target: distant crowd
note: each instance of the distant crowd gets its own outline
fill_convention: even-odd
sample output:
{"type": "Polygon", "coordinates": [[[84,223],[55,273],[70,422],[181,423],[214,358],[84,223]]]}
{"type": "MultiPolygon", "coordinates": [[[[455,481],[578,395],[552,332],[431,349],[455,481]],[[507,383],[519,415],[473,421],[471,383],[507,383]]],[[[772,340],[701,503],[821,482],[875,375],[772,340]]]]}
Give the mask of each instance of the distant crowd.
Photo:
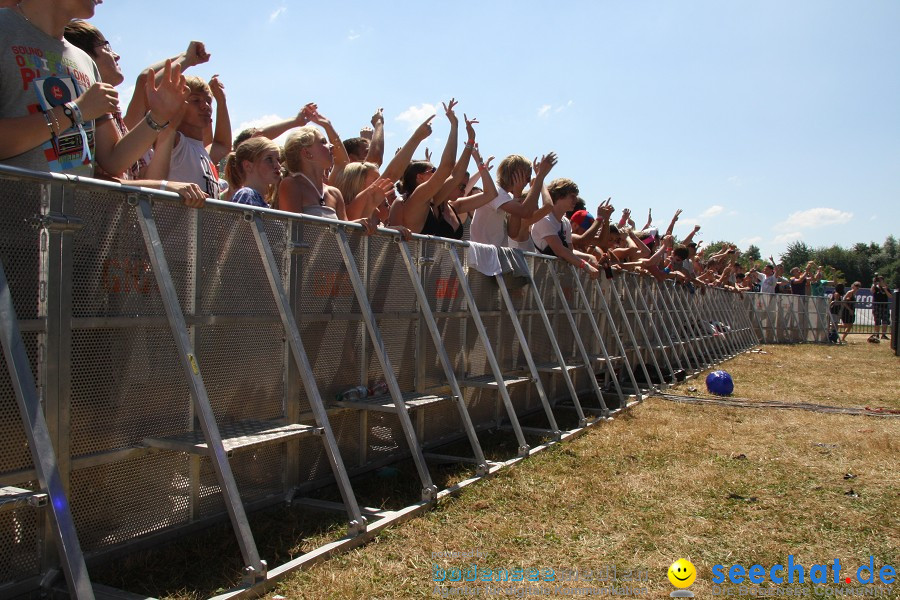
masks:
{"type": "MultiPolygon", "coordinates": [[[[183,73],[211,59],[203,42],[191,41],[184,52],[150,66],[138,75],[134,95],[124,110],[115,88],[125,80],[109,40],[87,20],[94,14],[94,2],[41,0],[22,0],[1,10],[0,162],[31,169],[104,178],[178,193],[188,207],[201,208],[209,198],[358,223],[369,234],[380,224],[395,229],[408,238],[412,233],[468,240],[474,245],[529,250],[560,257],[593,278],[619,270],[632,270],[697,288],[716,286],[740,291],[824,295],[827,282],[819,265],[792,268],[788,277],[772,257],[762,268],[745,269],[733,244],[709,253],[695,239],[701,227],[697,224],[682,241],[672,233],[682,210],[676,211],[665,229],[655,226],[651,210],[639,228],[627,207],[616,217],[611,197],[589,210],[573,178],[549,178],[559,159],[553,151],[531,160],[518,153],[496,162],[478,146],[475,118],[458,118],[455,98],[442,105],[451,130],[439,156],[415,158],[420,146],[431,134],[432,114],[393,155],[386,160],[383,109],[376,110],[358,136],[343,138],[314,102],[305,105],[290,119],[233,134],[224,83],[215,75],[209,82],[183,73]],[[272,141],[287,132],[283,148],[272,141]]],[[[858,281],[831,304],[844,311],[860,286],[858,281]]]]}

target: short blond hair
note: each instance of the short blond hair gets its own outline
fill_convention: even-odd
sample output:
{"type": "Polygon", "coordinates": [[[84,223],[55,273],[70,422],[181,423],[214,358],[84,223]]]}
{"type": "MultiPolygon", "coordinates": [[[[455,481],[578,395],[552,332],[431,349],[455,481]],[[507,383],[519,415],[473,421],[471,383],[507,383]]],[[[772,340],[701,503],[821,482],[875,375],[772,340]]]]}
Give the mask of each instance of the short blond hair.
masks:
{"type": "Polygon", "coordinates": [[[579,193],[579,189],[577,185],[573,180],[566,178],[557,178],[550,182],[547,187],[549,193],[554,204],[558,200],[571,194],[578,195],[579,193]]]}
{"type": "Polygon", "coordinates": [[[196,76],[185,76],[185,82],[188,88],[190,94],[203,94],[211,98],[212,98],[212,93],[208,83],[201,78],[196,76]]]}
{"type": "Polygon", "coordinates": [[[509,155],[498,164],[497,171],[497,183],[505,190],[509,190],[512,185],[512,178],[517,172],[526,171],[529,179],[530,179],[532,164],[530,160],[520,155],[509,155]]]}

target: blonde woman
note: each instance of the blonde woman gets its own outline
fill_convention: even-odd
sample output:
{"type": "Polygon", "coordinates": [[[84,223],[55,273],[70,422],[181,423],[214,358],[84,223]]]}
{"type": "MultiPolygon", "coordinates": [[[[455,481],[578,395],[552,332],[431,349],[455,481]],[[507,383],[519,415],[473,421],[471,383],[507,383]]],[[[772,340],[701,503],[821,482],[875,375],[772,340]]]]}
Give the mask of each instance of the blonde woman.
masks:
{"type": "Polygon", "coordinates": [[[225,167],[225,175],[231,189],[236,191],[230,200],[237,203],[266,208],[271,205],[276,185],[281,181],[280,149],[277,144],[265,137],[259,136],[250,138],[240,144],[235,151],[229,154],[225,167]]]}
{"type": "MultiPolygon", "coordinates": [[[[349,221],[343,196],[338,188],[327,184],[327,173],[334,165],[333,148],[325,136],[317,127],[307,125],[292,132],[285,143],[284,156],[289,175],[282,180],[279,189],[279,209],[286,211],[345,221],[349,221]]],[[[351,220],[364,226],[368,235],[375,231],[376,224],[375,218],[363,217],[351,220]]]]}

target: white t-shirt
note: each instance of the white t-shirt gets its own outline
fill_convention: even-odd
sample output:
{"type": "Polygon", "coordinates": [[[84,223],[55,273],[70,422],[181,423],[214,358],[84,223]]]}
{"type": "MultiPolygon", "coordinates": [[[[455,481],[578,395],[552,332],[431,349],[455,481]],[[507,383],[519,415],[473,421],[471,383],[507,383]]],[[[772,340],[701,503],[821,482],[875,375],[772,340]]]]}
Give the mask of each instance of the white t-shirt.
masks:
{"type": "Polygon", "coordinates": [[[177,143],[173,150],[170,163],[169,180],[196,184],[205,191],[208,197],[218,199],[220,190],[218,172],[209,155],[202,140],[198,140],[179,133],[177,143]]]}
{"type": "Polygon", "coordinates": [[[520,249],[524,251],[533,252],[538,252],[533,241],[530,236],[525,241],[519,242],[513,239],[512,238],[508,239],[508,246],[511,248],[516,248],[520,249]]]}
{"type": "Polygon", "coordinates": [[[498,196],[489,203],[475,210],[470,227],[470,241],[504,247],[508,245],[508,240],[506,224],[506,213],[501,207],[508,202],[515,201],[513,197],[498,185],[498,196]]]}
{"type": "Polygon", "coordinates": [[[532,232],[531,236],[537,249],[541,251],[547,250],[548,244],[545,238],[552,236],[558,236],[561,228],[563,232],[563,236],[568,247],[572,249],[572,231],[571,224],[568,218],[563,216],[561,221],[556,218],[551,212],[532,226],[532,232]]]}
{"type": "Polygon", "coordinates": [[[765,293],[775,293],[775,287],[777,282],[777,278],[774,274],[769,276],[767,276],[760,274],[762,278],[760,282],[760,292],[765,293]]]}

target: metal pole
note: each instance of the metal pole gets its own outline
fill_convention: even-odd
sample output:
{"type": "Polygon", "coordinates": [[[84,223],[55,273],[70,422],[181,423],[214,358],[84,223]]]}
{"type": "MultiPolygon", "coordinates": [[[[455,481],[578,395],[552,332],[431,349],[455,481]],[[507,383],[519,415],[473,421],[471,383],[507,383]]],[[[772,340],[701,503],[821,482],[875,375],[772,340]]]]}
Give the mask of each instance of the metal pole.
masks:
{"type": "Polygon", "coordinates": [[[76,599],[92,600],[94,596],[63,484],[31,368],[20,332],[10,290],[3,266],[0,261],[0,337],[12,385],[14,389],[40,488],[46,491],[50,499],[48,506],[65,576],[69,589],[76,599]]]}
{"type": "Polygon", "coordinates": [[[245,562],[245,576],[249,579],[257,579],[265,576],[266,564],[260,558],[220,435],[190,339],[186,324],[171,277],[149,199],[144,196],[131,196],[128,201],[137,207],[137,216],[172,333],[201,428],[208,445],[210,459],[222,490],[223,497],[245,562]]]}

